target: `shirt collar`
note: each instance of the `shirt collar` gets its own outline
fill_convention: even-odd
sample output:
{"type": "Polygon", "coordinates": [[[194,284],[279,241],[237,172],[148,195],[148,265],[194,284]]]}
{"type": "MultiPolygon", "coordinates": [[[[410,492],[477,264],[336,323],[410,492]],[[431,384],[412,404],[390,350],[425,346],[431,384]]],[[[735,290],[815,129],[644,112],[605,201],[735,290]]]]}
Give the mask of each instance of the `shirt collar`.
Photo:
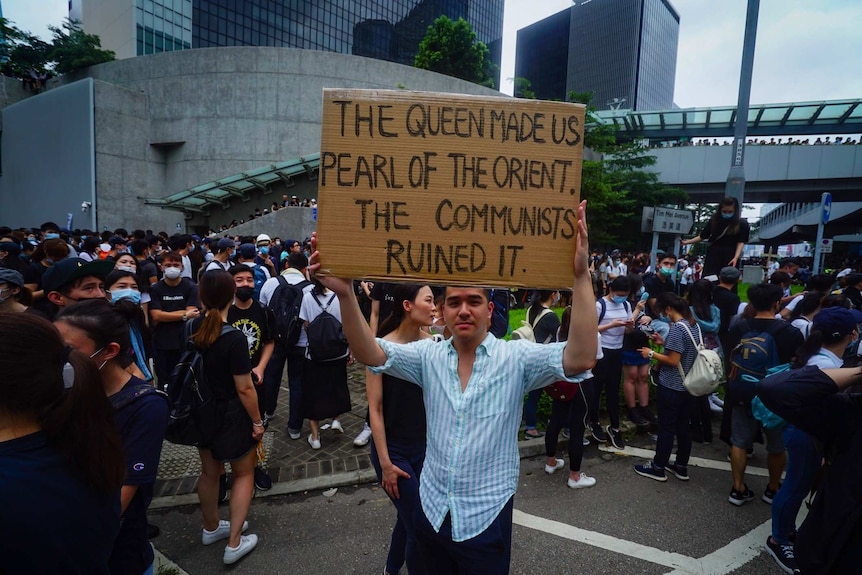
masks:
{"type": "MultiPolygon", "coordinates": [[[[483,341],[479,345],[477,349],[477,355],[480,350],[486,355],[490,355],[490,348],[498,342],[497,338],[489,331],[483,341]]],[[[457,354],[457,351],[453,344],[454,337],[450,337],[445,342],[448,347],[448,352],[457,354]]]]}

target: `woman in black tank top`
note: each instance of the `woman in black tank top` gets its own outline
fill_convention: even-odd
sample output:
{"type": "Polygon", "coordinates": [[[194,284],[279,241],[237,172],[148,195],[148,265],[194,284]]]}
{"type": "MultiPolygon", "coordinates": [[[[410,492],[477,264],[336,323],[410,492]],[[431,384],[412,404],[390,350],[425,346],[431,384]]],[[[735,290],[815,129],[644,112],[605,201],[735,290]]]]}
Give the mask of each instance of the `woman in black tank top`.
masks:
{"type": "MultiPolygon", "coordinates": [[[[421,387],[386,374],[376,375],[366,371],[366,383],[370,421],[372,431],[371,458],[381,484],[398,510],[398,516],[394,530],[384,573],[398,573],[406,559],[408,571],[413,575],[426,573],[415,541],[413,518],[416,512],[420,512],[419,479],[425,455],[426,421],[421,387]]],[[[426,328],[431,325],[436,311],[433,293],[429,286],[402,284],[395,287],[393,311],[380,325],[377,336],[389,341],[403,344],[433,338],[426,328]]]]}

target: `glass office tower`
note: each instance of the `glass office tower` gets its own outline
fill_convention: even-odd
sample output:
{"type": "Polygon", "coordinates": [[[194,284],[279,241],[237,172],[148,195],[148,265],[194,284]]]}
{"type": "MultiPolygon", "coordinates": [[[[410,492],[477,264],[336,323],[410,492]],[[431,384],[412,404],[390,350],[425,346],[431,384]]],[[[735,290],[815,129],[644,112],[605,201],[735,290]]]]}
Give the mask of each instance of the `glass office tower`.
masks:
{"type": "Polygon", "coordinates": [[[192,47],[245,45],[290,47],[323,50],[365,56],[411,65],[419,44],[427,29],[438,16],[445,15],[454,20],[461,17],[470,23],[479,40],[487,44],[495,63],[499,66],[501,54],[504,0],[367,0],[355,1],[333,0],[194,0],[192,19],[192,47]]]}
{"type": "Polygon", "coordinates": [[[639,110],[672,109],[680,18],[668,0],[579,0],[574,6],[518,31],[515,75],[530,80],[537,97],[544,99],[565,99],[568,91],[593,92],[593,103],[597,109],[625,108],[639,110]]]}

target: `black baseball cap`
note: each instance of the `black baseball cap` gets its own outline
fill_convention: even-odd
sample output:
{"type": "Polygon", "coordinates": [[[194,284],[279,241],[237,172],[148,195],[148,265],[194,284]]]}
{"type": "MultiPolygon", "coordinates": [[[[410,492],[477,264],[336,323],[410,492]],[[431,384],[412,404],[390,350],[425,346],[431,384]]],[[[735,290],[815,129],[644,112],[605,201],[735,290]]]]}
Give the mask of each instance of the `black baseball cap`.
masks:
{"type": "Polygon", "coordinates": [[[58,291],[75,280],[89,276],[94,276],[103,280],[114,269],[114,262],[106,260],[96,260],[89,262],[81,258],[66,258],[56,263],[44,272],[42,281],[43,289],[46,294],[54,291],[58,291]]]}

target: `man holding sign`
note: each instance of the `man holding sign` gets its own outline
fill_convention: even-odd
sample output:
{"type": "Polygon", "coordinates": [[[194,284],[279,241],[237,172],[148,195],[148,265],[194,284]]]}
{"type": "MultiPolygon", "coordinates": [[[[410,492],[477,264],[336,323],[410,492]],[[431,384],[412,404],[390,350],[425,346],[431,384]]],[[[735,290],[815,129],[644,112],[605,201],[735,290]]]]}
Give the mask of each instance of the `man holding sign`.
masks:
{"type": "Polygon", "coordinates": [[[488,333],[493,307],[486,289],[475,287],[447,287],[444,298],[444,320],[453,337],[443,343],[426,340],[401,345],[374,338],[364,318],[354,294],[352,279],[322,275],[326,260],[317,249],[317,234],[313,234],[310,272],[337,295],[341,304],[343,328],[354,356],[377,373],[386,372],[422,387],[427,416],[427,452],[420,488],[422,511],[415,519],[419,544],[428,572],[449,575],[457,573],[508,573],[510,562],[513,502],[519,471],[517,436],[524,394],[559,380],[578,382],[588,377],[597,357],[596,315],[588,261],[588,240],[584,201],[578,205],[574,252],[573,312],[567,342],[542,345],[522,340],[504,342],[488,333]]]}

